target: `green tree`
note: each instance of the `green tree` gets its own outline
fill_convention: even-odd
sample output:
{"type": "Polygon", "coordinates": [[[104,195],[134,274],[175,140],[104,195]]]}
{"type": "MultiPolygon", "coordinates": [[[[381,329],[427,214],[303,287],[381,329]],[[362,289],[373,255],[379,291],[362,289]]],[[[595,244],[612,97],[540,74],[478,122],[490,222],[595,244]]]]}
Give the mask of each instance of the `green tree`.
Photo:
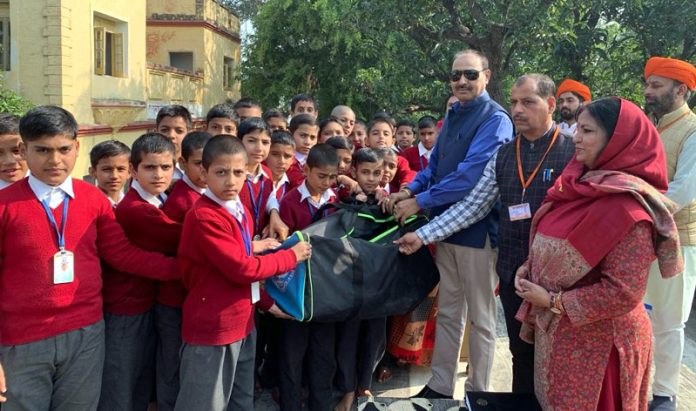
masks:
{"type": "Polygon", "coordinates": [[[31,102],[25,99],[13,91],[5,87],[1,74],[0,76],[0,113],[11,113],[20,116],[34,106],[31,102]]]}

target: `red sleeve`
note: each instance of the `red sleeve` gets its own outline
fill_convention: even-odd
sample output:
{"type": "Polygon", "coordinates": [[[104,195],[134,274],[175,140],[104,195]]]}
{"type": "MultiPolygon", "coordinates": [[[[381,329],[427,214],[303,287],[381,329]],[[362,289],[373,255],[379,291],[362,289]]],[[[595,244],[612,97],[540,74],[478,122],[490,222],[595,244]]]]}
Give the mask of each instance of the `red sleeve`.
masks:
{"type": "Polygon", "coordinates": [[[417,173],[410,168],[407,160],[403,157],[397,155],[397,169],[394,180],[399,187],[402,188],[413,181],[417,173]]]}
{"type": "Polygon", "coordinates": [[[123,228],[128,238],[135,244],[148,250],[160,252],[169,255],[175,255],[181,237],[182,224],[169,218],[163,211],[145,203],[129,208],[127,212],[120,212],[119,208],[116,209],[116,218],[123,228]],[[143,241],[138,241],[141,236],[145,236],[148,238],[143,241]]]}
{"type": "Polygon", "coordinates": [[[263,311],[267,311],[272,307],[275,302],[269,294],[263,289],[261,289],[260,296],[260,300],[256,303],[259,309],[263,311]]]}
{"type": "Polygon", "coordinates": [[[290,233],[296,231],[297,223],[294,214],[294,204],[289,200],[294,197],[295,190],[289,193],[293,195],[286,195],[281,201],[280,206],[279,215],[283,223],[287,225],[290,233]]]}
{"type": "Polygon", "coordinates": [[[294,160],[293,164],[289,168],[286,173],[289,180],[292,186],[292,187],[296,187],[301,184],[305,177],[301,167],[297,160],[294,160]]]}

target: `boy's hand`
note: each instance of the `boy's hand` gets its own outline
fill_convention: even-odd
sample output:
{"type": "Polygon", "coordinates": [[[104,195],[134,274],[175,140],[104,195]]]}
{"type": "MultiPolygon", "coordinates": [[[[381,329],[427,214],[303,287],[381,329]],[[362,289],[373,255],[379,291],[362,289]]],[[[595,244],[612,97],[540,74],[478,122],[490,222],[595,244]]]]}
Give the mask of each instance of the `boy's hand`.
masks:
{"type": "Polygon", "coordinates": [[[360,193],[355,196],[355,199],[360,202],[367,202],[367,195],[363,193],[360,193]]]}
{"type": "Polygon", "coordinates": [[[268,237],[274,238],[280,241],[284,241],[288,237],[289,233],[289,229],[287,225],[283,222],[279,215],[277,210],[272,210],[270,216],[269,220],[269,224],[264,231],[264,235],[268,237]]]}
{"type": "Polygon", "coordinates": [[[253,248],[253,253],[256,254],[262,253],[266,251],[275,249],[280,246],[280,243],[276,240],[272,238],[268,238],[252,242],[253,248]]]}
{"type": "Polygon", "coordinates": [[[312,248],[310,244],[305,242],[301,242],[290,248],[295,254],[297,262],[307,261],[311,256],[312,248]]]}
{"type": "Polygon", "coordinates": [[[387,214],[394,214],[394,206],[399,202],[406,199],[410,198],[407,192],[402,190],[397,193],[393,193],[382,199],[377,202],[382,206],[382,211],[387,214]]]}
{"type": "Polygon", "coordinates": [[[270,309],[267,312],[271,314],[277,318],[289,320],[295,320],[295,318],[287,314],[274,303],[270,309]]]}
{"type": "Polygon", "coordinates": [[[351,194],[359,193],[363,190],[361,190],[359,185],[356,181],[349,177],[345,175],[342,175],[340,184],[348,188],[351,194]]]}
{"type": "Polygon", "coordinates": [[[399,246],[399,251],[404,254],[409,255],[414,253],[424,245],[422,241],[415,232],[410,232],[393,242],[399,246]]]}
{"type": "Polygon", "coordinates": [[[0,403],[5,402],[6,402],[7,398],[3,395],[5,394],[7,390],[5,377],[4,372],[2,365],[1,363],[0,365],[0,403]]]}

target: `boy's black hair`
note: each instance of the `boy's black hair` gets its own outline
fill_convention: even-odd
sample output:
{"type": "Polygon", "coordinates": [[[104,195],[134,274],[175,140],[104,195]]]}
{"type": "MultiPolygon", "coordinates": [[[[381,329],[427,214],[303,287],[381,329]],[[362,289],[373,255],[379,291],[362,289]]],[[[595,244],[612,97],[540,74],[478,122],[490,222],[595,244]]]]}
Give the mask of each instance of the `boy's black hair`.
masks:
{"type": "Polygon", "coordinates": [[[247,162],[247,154],[244,146],[238,138],[228,135],[219,135],[210,139],[203,149],[202,164],[206,171],[214,161],[219,157],[223,155],[232,155],[241,154],[247,162]]]}
{"type": "Polygon", "coordinates": [[[31,109],[20,119],[19,128],[19,132],[21,137],[24,142],[31,141],[35,141],[43,137],[52,137],[61,135],[76,139],[78,128],[78,124],[73,115],[68,111],[60,107],[51,105],[45,105],[36,107],[31,109]]]}
{"type": "Polygon", "coordinates": [[[237,125],[239,124],[239,120],[234,108],[231,104],[225,103],[217,104],[210,108],[206,115],[206,123],[208,123],[212,120],[216,118],[223,118],[231,120],[237,125]]]}
{"type": "Polygon", "coordinates": [[[161,108],[158,112],[156,118],[156,127],[160,127],[159,126],[162,120],[166,117],[182,117],[186,123],[188,129],[192,129],[192,118],[191,114],[187,108],[183,106],[179,105],[169,105],[161,108]]]}
{"type": "Polygon", "coordinates": [[[380,160],[384,160],[387,157],[398,157],[398,155],[390,148],[375,148],[377,149],[372,149],[380,160]]]}
{"type": "Polygon", "coordinates": [[[236,110],[240,108],[250,108],[257,107],[261,110],[261,104],[256,101],[252,98],[248,97],[244,97],[239,100],[233,105],[233,109],[236,110]]]}
{"type": "Polygon", "coordinates": [[[263,113],[262,117],[264,121],[267,121],[272,118],[281,118],[287,122],[287,118],[283,112],[278,109],[270,109],[263,113]]]}
{"type": "Polygon", "coordinates": [[[341,125],[341,131],[343,128],[343,126],[341,122],[337,117],[333,116],[328,116],[330,117],[323,118],[319,123],[319,133],[320,135],[322,131],[329,123],[333,122],[338,123],[340,127],[341,125]]]}
{"type": "Polygon", "coordinates": [[[303,113],[292,117],[289,126],[290,133],[294,133],[300,126],[304,125],[317,126],[317,122],[315,118],[311,115],[303,113]]]}
{"type": "Polygon", "coordinates": [[[245,135],[257,130],[264,132],[265,131],[270,137],[271,131],[268,125],[262,118],[258,117],[250,117],[241,122],[238,127],[237,134],[238,137],[241,141],[245,135]]]}
{"type": "Polygon", "coordinates": [[[290,103],[291,110],[293,113],[295,109],[297,104],[302,101],[307,101],[312,103],[316,110],[316,102],[313,96],[308,94],[299,94],[294,96],[291,100],[291,105],[290,103]]]}
{"type": "Polygon", "coordinates": [[[0,116],[0,135],[19,135],[19,128],[20,118],[13,114],[6,113],[2,113],[0,116]]]}
{"type": "Polygon", "coordinates": [[[90,151],[90,164],[92,168],[96,168],[100,160],[117,156],[122,155],[130,156],[131,150],[126,144],[116,140],[109,140],[98,143],[90,151]]]}
{"type": "Polygon", "coordinates": [[[325,143],[330,145],[337,150],[341,149],[346,150],[353,153],[354,149],[354,145],[350,140],[343,136],[333,136],[327,139],[325,143]]]}
{"type": "MultiPolygon", "coordinates": [[[[394,119],[389,113],[382,111],[383,112],[378,112],[374,114],[369,124],[375,124],[373,123],[380,122],[376,120],[380,120],[386,122],[391,125],[392,128],[396,128],[396,123],[394,119]]],[[[368,130],[370,127],[368,124],[368,130]]]]}
{"type": "Polygon", "coordinates": [[[397,122],[395,128],[397,129],[402,126],[407,126],[413,129],[415,128],[415,124],[411,121],[407,119],[404,119],[397,122]]]}
{"type": "Polygon", "coordinates": [[[437,126],[437,121],[434,117],[426,115],[426,116],[421,117],[418,121],[418,128],[419,130],[425,128],[436,128],[437,126]]]}
{"type": "Polygon", "coordinates": [[[173,161],[175,161],[176,153],[176,148],[173,142],[165,136],[159,133],[151,132],[142,135],[135,140],[132,146],[130,160],[133,168],[136,169],[142,161],[143,155],[154,153],[158,154],[168,152],[172,154],[173,161]]]}
{"type": "Polygon", "coordinates": [[[311,148],[307,157],[306,164],[309,168],[330,166],[337,167],[339,163],[338,155],[336,149],[329,145],[324,143],[320,143],[311,148]]]}
{"type": "Polygon", "coordinates": [[[206,132],[202,131],[195,131],[187,134],[182,141],[181,146],[181,155],[184,159],[184,160],[188,161],[190,155],[196,150],[202,149],[205,145],[212,137],[212,135],[206,132]]]}
{"type": "Polygon", "coordinates": [[[271,145],[279,144],[289,146],[293,148],[293,150],[297,147],[291,133],[286,130],[280,130],[274,131],[271,135],[271,145]]]}
{"type": "Polygon", "coordinates": [[[364,163],[380,163],[381,159],[376,151],[372,149],[368,148],[362,148],[356,152],[353,156],[353,166],[357,168],[358,165],[364,163]]]}

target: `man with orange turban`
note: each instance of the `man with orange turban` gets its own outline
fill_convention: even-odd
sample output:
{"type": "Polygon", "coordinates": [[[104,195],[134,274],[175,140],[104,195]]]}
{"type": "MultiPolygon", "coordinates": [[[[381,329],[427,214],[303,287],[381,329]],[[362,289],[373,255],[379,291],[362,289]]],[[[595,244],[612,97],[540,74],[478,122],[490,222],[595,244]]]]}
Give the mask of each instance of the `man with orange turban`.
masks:
{"type": "Polygon", "coordinates": [[[690,109],[687,103],[696,85],[696,68],[688,62],[670,58],[652,57],[647,62],[644,73],[645,81],[644,93],[646,110],[653,119],[662,139],[667,161],[669,184],[666,195],[678,204],[680,209],[674,216],[680,234],[681,250],[684,256],[685,273],[668,279],[662,279],[656,262],[652,266],[644,303],[653,308],[651,317],[655,341],[654,351],[655,371],[652,400],[649,411],[676,410],[676,396],[678,391],[680,367],[684,348],[684,328],[690,312],[696,286],[696,115],[690,109]]]}
{"type": "Polygon", "coordinates": [[[583,105],[591,101],[591,92],[589,87],[582,83],[571,79],[565,79],[559,86],[556,93],[558,110],[563,122],[558,123],[561,131],[571,134],[575,133],[576,123],[575,115],[578,109],[583,105]]]}

